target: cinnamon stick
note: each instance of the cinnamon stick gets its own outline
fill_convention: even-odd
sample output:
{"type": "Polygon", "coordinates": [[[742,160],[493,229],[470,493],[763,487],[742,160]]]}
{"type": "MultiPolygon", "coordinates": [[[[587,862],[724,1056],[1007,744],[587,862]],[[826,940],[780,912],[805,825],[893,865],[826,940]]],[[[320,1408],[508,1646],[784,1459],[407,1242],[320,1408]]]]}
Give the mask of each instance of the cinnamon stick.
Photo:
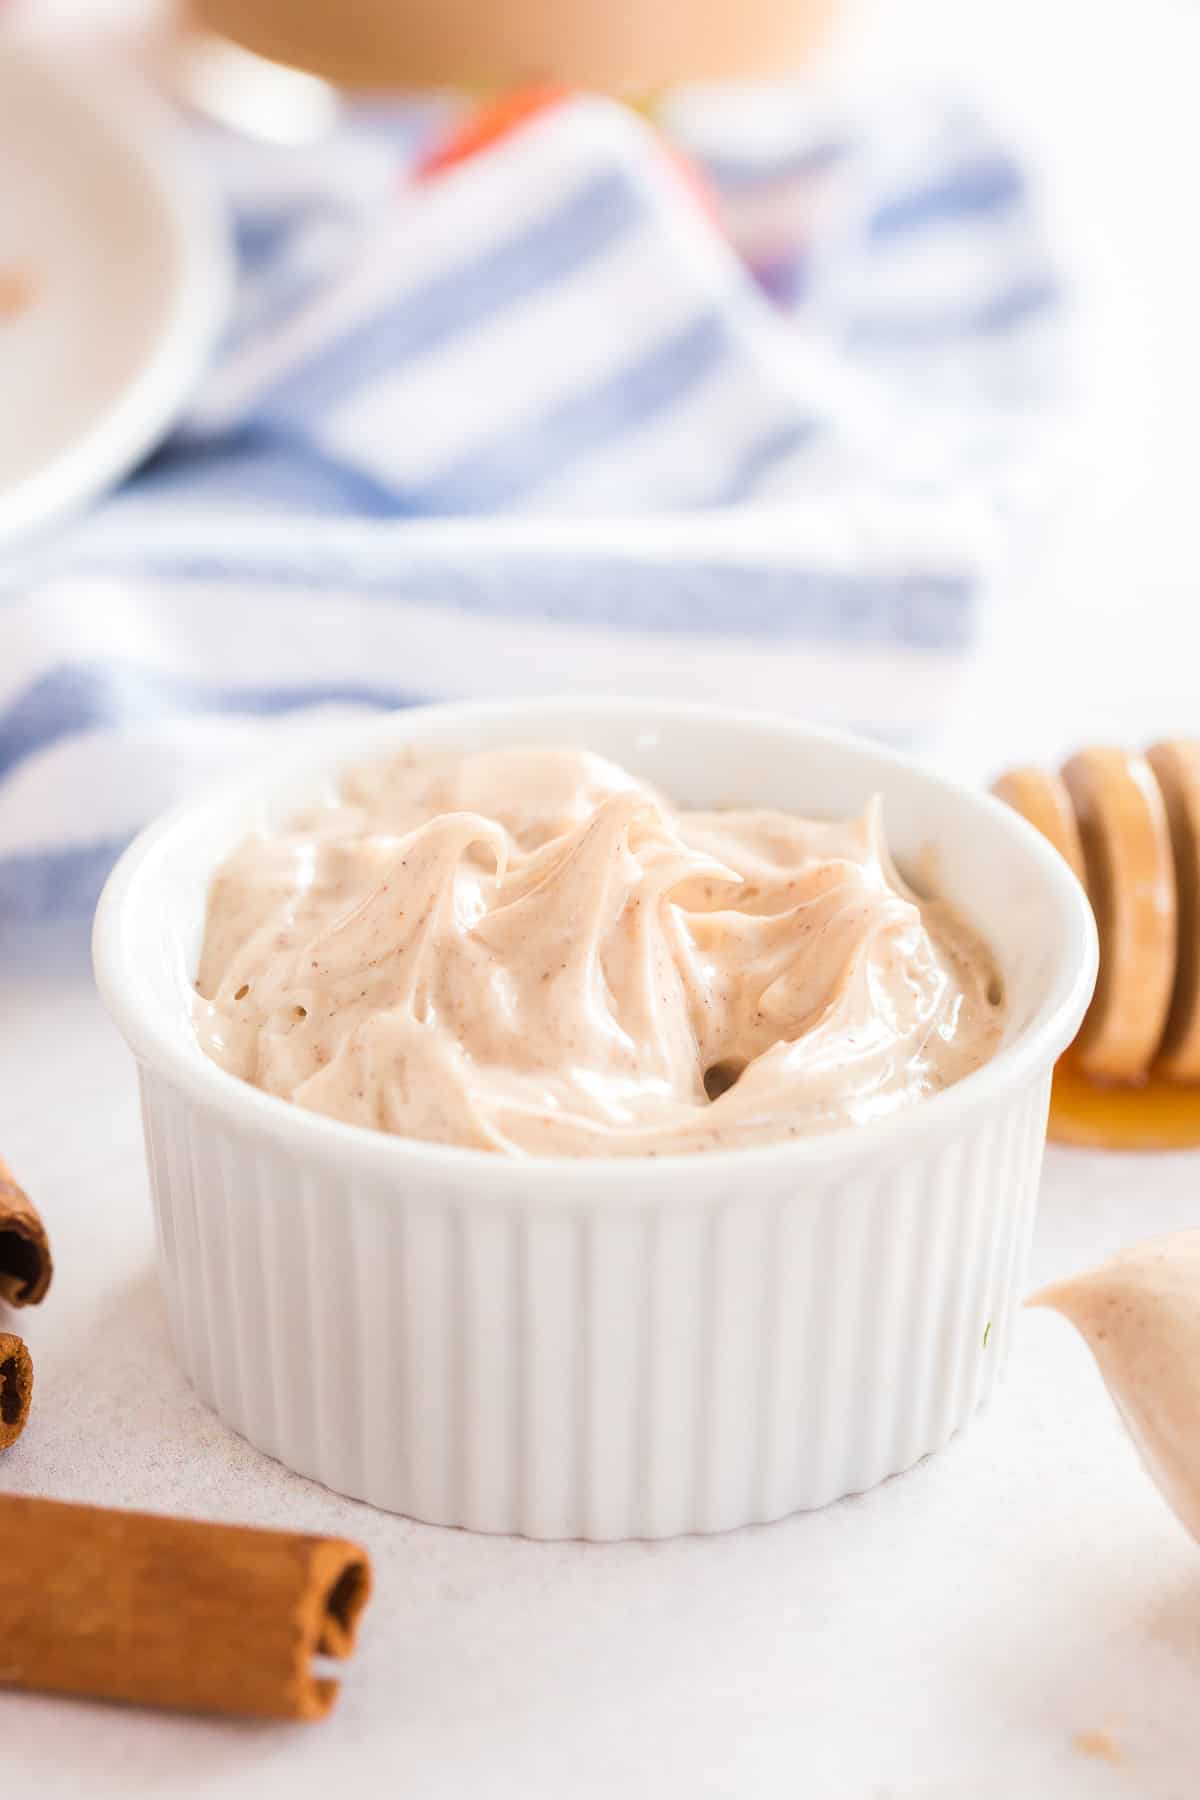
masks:
{"type": "Polygon", "coordinates": [[[0,1298],[15,1306],[36,1304],[42,1300],[51,1282],[53,1267],[47,1233],[37,1210],[17,1182],[8,1165],[0,1157],[0,1298]]]}
{"type": "Polygon", "coordinates": [[[339,1684],[313,1669],[314,1656],[349,1656],[370,1588],[370,1565],[363,1549],[344,1540],[68,1504],[35,1498],[0,1497],[0,1628],[0,1685],[186,1710],[288,1721],[324,1717],[336,1699],[339,1684]]]}
{"type": "MultiPolygon", "coordinates": [[[[0,1332],[0,1451],[7,1449],[21,1434],[27,1421],[32,1396],[33,1374],[31,1358],[25,1342],[14,1334],[0,1332]]],[[[3,1592],[3,1575],[0,1573],[0,1597],[3,1592]]],[[[0,1616],[4,1608],[0,1598],[0,1616]]]]}

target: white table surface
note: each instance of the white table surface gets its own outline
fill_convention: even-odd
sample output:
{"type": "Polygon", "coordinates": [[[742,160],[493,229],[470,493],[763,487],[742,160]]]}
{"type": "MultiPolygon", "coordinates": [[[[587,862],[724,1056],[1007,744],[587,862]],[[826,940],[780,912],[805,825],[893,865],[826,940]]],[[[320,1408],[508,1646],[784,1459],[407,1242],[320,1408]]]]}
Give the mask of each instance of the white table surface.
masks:
{"type": "MultiPolygon", "coordinates": [[[[1144,1477],[1083,1347],[1060,1319],[1039,1312],[1021,1318],[1007,1378],[988,1410],[940,1456],[867,1496],[767,1528],[651,1546],[545,1546],[425,1528],[337,1498],[253,1452],[200,1405],[172,1361],[152,1265],[152,1239],[131,1066],[93,996],[79,935],[0,935],[0,1143],[51,1222],[59,1268],[48,1305],[20,1318],[37,1360],[36,1411],[24,1438],[0,1463],[0,1488],[346,1533],[369,1546],[378,1584],[337,1712],[317,1728],[257,1728],[10,1695],[0,1695],[0,1792],[6,1797],[414,1795],[423,1800],[590,1800],[594,1796],[753,1800],[993,1800],[1192,1799],[1200,1790],[1200,1556],[1144,1477]],[[1087,1754],[1077,1737],[1108,1731],[1122,1761],[1087,1754]]],[[[1136,10],[1080,0],[910,0],[886,6],[856,64],[864,77],[965,70],[1027,136],[1046,178],[1049,213],[1080,288],[1079,333],[1093,370],[1074,496],[1037,566],[997,597],[987,639],[935,754],[968,776],[1101,735],[1136,741],[1174,727],[1200,728],[1200,561],[1195,546],[1200,280],[1193,184],[1200,169],[1200,8],[1186,0],[1148,0],[1136,10]]],[[[1030,1283],[1082,1266],[1137,1237],[1200,1222],[1200,1158],[1104,1156],[1050,1151],[1030,1283]]]]}

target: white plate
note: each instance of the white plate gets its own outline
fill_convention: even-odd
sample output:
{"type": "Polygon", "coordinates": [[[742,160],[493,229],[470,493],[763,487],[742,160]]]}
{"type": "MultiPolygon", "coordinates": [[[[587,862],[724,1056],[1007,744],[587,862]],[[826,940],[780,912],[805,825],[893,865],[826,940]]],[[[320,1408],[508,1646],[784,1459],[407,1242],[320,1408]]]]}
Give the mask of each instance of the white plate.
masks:
{"type": "Polygon", "coordinates": [[[165,432],[203,368],[224,314],[231,282],[227,239],[211,201],[178,161],[168,123],[149,96],[97,59],[69,60],[0,36],[0,278],[15,272],[27,279],[31,293],[19,312],[0,317],[0,548],[69,511],[121,478],[165,432]]]}

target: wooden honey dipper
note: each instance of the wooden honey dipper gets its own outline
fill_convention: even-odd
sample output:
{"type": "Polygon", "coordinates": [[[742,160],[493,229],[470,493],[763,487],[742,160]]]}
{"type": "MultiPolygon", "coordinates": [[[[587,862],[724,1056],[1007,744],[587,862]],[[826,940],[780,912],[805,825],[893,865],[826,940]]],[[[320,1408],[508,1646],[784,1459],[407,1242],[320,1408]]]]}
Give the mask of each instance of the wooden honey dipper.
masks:
{"type": "Polygon", "coordinates": [[[1022,814],[1058,849],[1084,884],[1097,918],[1101,961],[1095,996],[1074,1044],[1055,1072],[1050,1134],[1066,1141],[1117,1148],[1179,1147],[1200,1143],[1200,741],[1174,739],[1155,744],[1144,754],[1108,747],[1087,747],[1069,758],[1058,775],[1030,767],[1008,771],[993,784],[993,792],[1022,814]]]}

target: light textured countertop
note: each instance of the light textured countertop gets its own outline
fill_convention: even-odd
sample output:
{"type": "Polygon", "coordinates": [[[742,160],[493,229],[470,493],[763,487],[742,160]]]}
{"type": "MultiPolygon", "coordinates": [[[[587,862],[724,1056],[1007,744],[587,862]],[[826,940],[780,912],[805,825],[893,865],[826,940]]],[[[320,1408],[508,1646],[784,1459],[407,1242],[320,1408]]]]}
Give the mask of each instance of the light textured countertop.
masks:
{"type": "MultiPolygon", "coordinates": [[[[0,1488],[342,1532],[369,1545],[378,1585],[338,1711],[318,1728],[256,1728],[0,1695],[0,1786],[5,1797],[412,1795],[424,1800],[585,1800],[609,1795],[750,1800],[1013,1800],[1192,1799],[1200,1787],[1200,1556],[1143,1475],[1083,1346],[1061,1320],[1040,1312],[1020,1319],[1008,1376],[988,1410],[941,1455],[871,1494],[816,1514],[715,1539],[599,1547],[478,1539],[378,1514],[291,1476],[238,1440],[196,1401],[171,1359],[156,1282],[132,1068],[93,996],[80,943],[0,937],[0,1087],[3,1149],[51,1221],[59,1269],[47,1307],[20,1320],[37,1360],[36,1412],[23,1440],[0,1464],[0,1488]],[[1087,1733],[1109,1733],[1119,1764],[1079,1746],[1087,1733]]],[[[1046,175],[1051,215],[1081,289],[1080,332],[1094,367],[1072,501],[1036,572],[996,596],[989,635],[935,753],[968,777],[1095,736],[1134,741],[1200,723],[1200,557],[1196,556],[1195,423],[1200,414],[1200,253],[1194,231],[1200,12],[1182,0],[1151,0],[1134,14],[1071,0],[912,0],[886,7],[862,66],[877,77],[964,69],[1028,135],[1046,175]]],[[[1200,1157],[1126,1158],[1050,1151],[1031,1279],[1067,1272],[1141,1236],[1200,1222],[1200,1157]]]]}

